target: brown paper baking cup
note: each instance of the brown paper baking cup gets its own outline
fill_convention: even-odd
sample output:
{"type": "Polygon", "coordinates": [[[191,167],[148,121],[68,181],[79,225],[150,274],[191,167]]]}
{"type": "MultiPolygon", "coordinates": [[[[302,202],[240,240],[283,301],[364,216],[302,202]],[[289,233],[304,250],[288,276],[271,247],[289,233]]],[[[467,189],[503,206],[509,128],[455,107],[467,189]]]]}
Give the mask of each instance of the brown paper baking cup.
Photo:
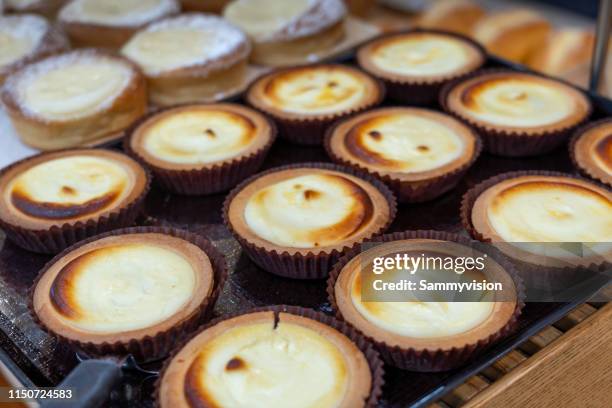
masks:
{"type": "Polygon", "coordinates": [[[329,163],[302,163],[298,164],[277,167],[255,175],[243,182],[230,192],[223,205],[223,219],[226,226],[252,261],[261,268],[271,273],[288,278],[299,279],[322,279],[327,277],[329,271],[342,254],[351,248],[358,245],[366,239],[383,233],[391,224],[395,217],[397,210],[396,200],[393,194],[385,184],[375,178],[357,170],[329,163]],[[291,254],[286,251],[281,253],[261,247],[243,238],[233,227],[229,219],[229,206],[238,193],[249,184],[258,178],[276,172],[301,168],[325,169],[342,172],[363,179],[371,184],[381,192],[389,204],[390,214],[389,219],[385,225],[377,231],[366,237],[356,242],[349,242],[343,248],[329,251],[322,250],[314,252],[310,250],[305,254],[298,252],[291,254]]]}
{"type": "MultiPolygon", "coordinates": [[[[565,143],[575,129],[585,123],[592,113],[592,106],[589,101],[589,109],[582,120],[560,128],[529,133],[498,128],[476,121],[469,117],[453,110],[449,107],[447,101],[450,93],[456,85],[465,80],[482,75],[506,72],[510,73],[517,72],[505,69],[487,69],[474,72],[467,76],[446,84],[441,90],[439,102],[444,111],[456,117],[474,129],[483,139],[485,151],[492,154],[509,157],[525,157],[541,155],[552,151],[565,143]]],[[[567,86],[578,89],[574,86],[563,82],[567,86]]]]}
{"type": "MultiPolygon", "coordinates": [[[[558,290],[573,284],[580,280],[586,271],[601,270],[607,263],[591,263],[573,267],[549,266],[527,262],[522,259],[511,258],[517,268],[519,276],[525,281],[529,288],[547,289],[558,290]]],[[[541,170],[533,170],[529,171],[519,171],[504,173],[487,179],[473,187],[463,195],[460,210],[461,223],[472,238],[482,242],[492,243],[491,239],[487,238],[474,228],[471,215],[473,207],[478,197],[489,188],[506,180],[526,176],[545,176],[570,178],[585,181],[598,186],[604,189],[608,188],[593,181],[577,176],[560,172],[541,170]]]]}
{"type": "Polygon", "coordinates": [[[364,403],[364,407],[377,407],[380,398],[382,394],[382,389],[384,385],[384,367],[378,353],[366,338],[355,329],[347,323],[325,314],[314,310],[297,306],[280,305],[255,308],[239,313],[232,313],[216,319],[201,327],[179,346],[174,349],[170,357],[165,361],[155,385],[155,392],[156,406],[159,407],[159,399],[160,387],[167,369],[173,359],[185,345],[200,333],[211,327],[226,320],[249,314],[268,311],[273,312],[277,318],[280,313],[285,313],[303,317],[317,321],[331,327],[350,339],[359,349],[365,357],[368,363],[372,377],[372,383],[368,399],[364,403]]]}
{"type": "Polygon", "coordinates": [[[185,195],[208,195],[226,191],[237,185],[241,181],[257,172],[263,163],[271,147],[276,139],[277,132],[275,123],[267,118],[265,118],[270,126],[271,132],[269,141],[259,149],[247,155],[242,156],[210,166],[188,170],[175,170],[159,167],[147,161],[143,156],[130,147],[131,138],[135,130],[148,119],[162,112],[179,107],[173,106],[156,110],[142,118],[129,130],[128,135],[123,142],[123,148],[126,153],[151,170],[153,174],[155,182],[166,191],[176,194],[185,195]]]}
{"type": "Polygon", "coordinates": [[[482,142],[479,136],[474,132],[472,132],[476,142],[474,147],[474,151],[471,159],[461,166],[441,175],[426,179],[415,181],[411,181],[403,180],[391,174],[382,174],[359,164],[346,159],[334,153],[331,147],[331,139],[334,129],[341,123],[339,122],[329,129],[324,140],[324,147],[329,157],[335,162],[362,172],[365,172],[383,181],[393,192],[400,203],[417,203],[429,201],[438,197],[453,189],[457,185],[481,154],[482,150],[482,142]]]}
{"type": "MultiPolygon", "coordinates": [[[[297,67],[279,69],[264,75],[252,83],[246,93],[246,99],[249,105],[274,120],[278,128],[280,137],[293,143],[303,145],[322,145],[327,128],[337,120],[343,118],[349,117],[355,114],[372,108],[380,104],[385,99],[385,87],[379,80],[372,78],[378,90],[378,98],[370,102],[357,106],[345,111],[316,116],[307,116],[297,119],[291,119],[280,115],[266,108],[264,105],[250,99],[248,95],[250,94],[252,89],[260,79],[273,75],[279,72],[293,69],[297,67]]],[[[308,66],[331,65],[335,64],[315,64],[308,66]]]]}
{"type": "MultiPolygon", "coordinates": [[[[405,348],[389,345],[384,342],[376,340],[367,334],[360,331],[364,337],[374,344],[385,362],[402,369],[423,372],[435,372],[446,371],[458,367],[485,350],[494,343],[510,334],[515,330],[524,305],[525,293],[522,281],[516,272],[516,268],[498,251],[492,249],[486,251],[487,255],[492,256],[512,278],[515,284],[517,295],[517,302],[513,314],[508,322],[499,330],[473,344],[466,344],[462,347],[454,347],[450,349],[425,349],[405,348]]],[[[368,242],[379,243],[411,239],[428,239],[454,242],[472,247],[475,242],[459,235],[442,231],[425,230],[397,232],[376,237],[368,242]]],[[[337,305],[335,295],[335,284],[342,270],[347,263],[361,252],[361,247],[353,249],[341,258],[331,271],[327,284],[327,290],[329,299],[337,318],[343,320],[344,319],[337,305]]]]}
{"type": "Polygon", "coordinates": [[[184,339],[199,326],[211,318],[213,309],[227,278],[228,272],[225,257],[214,247],[210,241],[198,234],[170,227],[132,227],[109,232],[84,240],[60,253],[45,265],[34,282],[29,292],[29,311],[34,320],[44,331],[77,351],[82,351],[91,356],[101,356],[108,355],[123,356],[131,354],[140,362],[150,361],[166,356],[178,343],[184,339]],[[146,233],[157,233],[176,237],[194,244],[206,253],[213,267],[214,280],[212,293],[206,298],[192,315],[182,322],[165,331],[159,332],[152,336],[131,339],[127,342],[104,343],[83,342],[65,337],[49,329],[38,317],[34,310],[33,302],[34,292],[39,281],[44,274],[53,264],[72,251],[77,249],[86,244],[111,236],[130,234],[143,234],[146,233]]]}
{"type": "Polygon", "coordinates": [[[569,149],[570,157],[575,168],[579,170],[581,174],[585,175],[585,176],[612,187],[612,178],[605,179],[600,175],[594,173],[587,167],[578,162],[575,150],[576,144],[581,137],[589,131],[606,123],[610,123],[612,118],[608,117],[585,125],[577,129],[574,133],[569,144],[569,149]]]}
{"type": "MultiPolygon", "coordinates": [[[[65,223],[61,225],[57,225],[45,230],[32,230],[6,222],[0,215],[0,227],[11,241],[22,248],[32,252],[47,254],[56,254],[68,247],[86,238],[112,230],[132,226],[141,212],[145,198],[150,189],[151,179],[150,173],[144,169],[147,179],[146,184],[140,195],[130,202],[102,216],[74,223],[65,223]]],[[[10,169],[22,163],[49,153],[42,153],[14,163],[0,172],[0,177],[10,169]]]]}
{"type": "Polygon", "coordinates": [[[441,90],[444,85],[454,80],[466,77],[476,70],[480,69],[486,60],[486,52],[482,46],[469,38],[459,34],[440,30],[422,29],[418,28],[404,31],[391,33],[380,36],[362,45],[357,52],[359,67],[384,83],[388,98],[402,104],[417,106],[429,106],[433,105],[437,102],[441,90]],[[389,74],[385,75],[367,69],[360,59],[359,55],[361,50],[380,40],[412,33],[426,33],[441,34],[456,38],[472,45],[475,49],[479,51],[482,57],[482,63],[472,69],[461,71],[443,76],[439,76],[435,78],[407,78],[406,76],[389,74]]]}

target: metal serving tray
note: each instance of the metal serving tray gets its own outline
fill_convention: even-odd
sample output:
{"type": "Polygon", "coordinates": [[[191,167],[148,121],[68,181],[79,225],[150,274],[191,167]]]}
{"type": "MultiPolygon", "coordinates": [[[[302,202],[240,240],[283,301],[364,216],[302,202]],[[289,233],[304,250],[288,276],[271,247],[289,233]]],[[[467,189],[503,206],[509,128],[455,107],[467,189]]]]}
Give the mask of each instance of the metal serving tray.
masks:
{"type": "MultiPolygon", "coordinates": [[[[221,208],[225,194],[203,197],[186,197],[170,195],[154,188],[147,199],[145,223],[160,223],[190,230],[207,236],[227,257],[231,273],[214,312],[218,316],[259,306],[278,304],[298,305],[313,308],[327,313],[331,312],[325,290],[325,281],[298,281],[281,278],[259,269],[246,256],[222,223],[221,208]]],[[[4,239],[4,235],[0,231],[0,345],[4,352],[0,352],[0,360],[5,361],[25,386],[53,386],[60,382],[78,362],[73,352],[55,341],[35,325],[27,311],[27,292],[39,270],[50,258],[24,251],[4,239]]],[[[595,293],[599,287],[590,287],[570,303],[530,303],[525,308],[517,331],[460,368],[444,373],[420,373],[404,371],[386,365],[385,386],[381,405],[385,407],[413,406],[422,407],[434,401],[548,325],[554,322],[595,293]]],[[[459,208],[462,195],[468,188],[493,175],[513,170],[554,170],[575,174],[566,146],[548,155],[525,159],[505,158],[483,154],[457,188],[434,201],[422,204],[401,206],[389,232],[420,229],[433,229],[466,234],[460,223],[459,208]]],[[[108,406],[152,406],[152,394],[155,377],[126,372],[120,385],[110,394],[108,406]]],[[[329,161],[322,148],[295,146],[278,139],[264,165],[264,169],[291,163],[311,161],[329,161]]],[[[590,94],[596,109],[593,119],[612,115],[612,101],[590,94]]],[[[491,58],[488,67],[506,67],[521,71],[525,68],[491,58]]]]}

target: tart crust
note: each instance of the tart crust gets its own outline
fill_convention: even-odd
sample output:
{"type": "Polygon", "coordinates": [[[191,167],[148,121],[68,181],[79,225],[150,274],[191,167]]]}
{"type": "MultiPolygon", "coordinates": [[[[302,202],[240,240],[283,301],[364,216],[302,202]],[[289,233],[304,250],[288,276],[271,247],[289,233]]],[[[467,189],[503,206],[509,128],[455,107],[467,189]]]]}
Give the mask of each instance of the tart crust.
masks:
{"type": "Polygon", "coordinates": [[[211,316],[212,309],[227,277],[227,269],[224,257],[214,247],[209,241],[199,235],[176,229],[165,227],[137,227],[113,231],[83,241],[69,248],[51,260],[43,269],[34,283],[30,292],[30,310],[36,322],[48,333],[82,351],[95,355],[119,355],[132,354],[141,362],[165,356],[171,349],[211,316]],[[71,307],[70,291],[74,290],[72,286],[58,286],[59,273],[69,278],[70,273],[79,273],[77,261],[92,255],[101,250],[119,248],[123,245],[147,244],[148,242],[177,254],[189,263],[195,274],[196,281],[194,289],[186,305],[165,319],[148,327],[118,332],[88,331],[70,323],[71,317],[56,305],[71,307]],[[70,271],[68,275],[64,274],[72,264],[77,268],[70,271]]]}
{"type": "Polygon", "coordinates": [[[124,144],[126,151],[150,168],[154,174],[156,181],[169,191],[181,194],[197,195],[202,194],[210,194],[226,190],[234,186],[257,171],[265,158],[276,137],[276,129],[273,122],[257,112],[241,105],[233,104],[202,104],[200,105],[186,105],[157,111],[141,121],[131,130],[130,137],[126,139],[124,144]],[[248,135],[249,140],[247,148],[240,151],[235,155],[224,159],[205,163],[177,163],[162,159],[148,152],[143,146],[144,140],[152,129],[165,120],[198,111],[205,113],[212,113],[216,112],[233,115],[237,118],[242,118],[250,127],[248,135]]]}
{"type": "MultiPolygon", "coordinates": [[[[488,262],[494,263],[494,268],[487,268],[485,272],[487,277],[494,276],[496,282],[502,282],[504,289],[503,298],[494,302],[493,308],[487,318],[476,326],[464,332],[440,337],[410,337],[389,331],[367,320],[357,309],[352,300],[352,288],[355,275],[361,275],[361,267],[360,260],[363,256],[360,248],[355,248],[341,258],[330,273],[327,288],[329,298],[337,316],[355,327],[375,345],[386,362],[404,369],[428,372],[449,370],[464,363],[501,338],[509,334],[515,329],[524,304],[524,291],[522,283],[511,264],[494,251],[487,251],[488,262]]],[[[452,233],[436,231],[407,231],[384,235],[371,240],[375,253],[384,256],[387,247],[395,253],[400,245],[412,245],[417,247],[431,243],[445,243],[463,245],[471,254],[474,249],[473,241],[452,233]]],[[[449,255],[452,255],[452,247],[448,247],[449,255]]]]}
{"type": "Polygon", "coordinates": [[[150,178],[146,170],[135,161],[127,156],[116,151],[97,149],[79,149],[40,154],[15,163],[0,172],[0,191],[2,195],[0,202],[0,225],[10,239],[18,245],[33,252],[57,253],[80,239],[113,229],[129,226],[133,224],[140,211],[144,198],[148,192],[150,183],[150,178]],[[131,189],[117,202],[113,202],[99,208],[66,218],[43,218],[27,215],[15,209],[9,189],[11,182],[17,177],[33,167],[53,160],[79,156],[98,158],[102,158],[118,163],[132,181],[131,189]]]}
{"type": "Polygon", "coordinates": [[[119,135],[137,119],[145,113],[147,105],[146,86],[144,78],[137,67],[125,59],[95,50],[87,49],[51,56],[22,68],[8,78],[1,94],[1,98],[5,105],[8,114],[20,138],[28,145],[43,150],[54,150],[93,144],[119,135]],[[64,64],[68,66],[83,60],[111,61],[118,66],[125,68],[126,76],[125,83],[119,92],[98,105],[95,109],[85,114],[73,117],[57,118],[50,118],[31,112],[28,106],[19,98],[19,88],[23,86],[30,76],[37,76],[56,71],[55,64],[64,64]]]}
{"type": "MultiPolygon", "coordinates": [[[[189,369],[201,355],[202,348],[218,337],[235,328],[253,325],[270,325],[273,331],[283,327],[311,330],[315,336],[321,335],[339,352],[347,367],[348,385],[346,392],[338,407],[374,407],[378,403],[383,383],[382,363],[373,347],[349,325],[311,309],[291,306],[272,306],[254,309],[241,314],[233,314],[213,321],[205,326],[181,347],[176,349],[172,357],[165,363],[156,386],[156,402],[161,407],[185,407],[193,405],[199,398],[206,396],[206,390],[199,387],[189,387],[189,369]],[[190,405],[189,396],[193,398],[190,405]]],[[[241,365],[231,364],[232,369],[240,369],[241,365]]],[[[300,374],[292,371],[292,375],[300,374]]]]}
{"type": "MultiPolygon", "coordinates": [[[[563,82],[533,74],[502,70],[484,70],[473,74],[469,78],[457,80],[446,85],[440,96],[440,103],[446,111],[459,118],[475,129],[484,140],[485,148],[489,153],[512,157],[530,156],[543,154],[553,150],[565,142],[573,130],[588,119],[592,110],[592,106],[589,100],[582,91],[563,82]],[[552,123],[534,126],[510,126],[483,120],[474,116],[466,104],[474,93],[486,89],[488,83],[500,83],[504,81],[515,79],[530,82],[540,86],[558,89],[574,102],[573,111],[565,117],[552,123]]],[[[523,98],[524,93],[517,93],[516,98],[523,98]]]]}
{"type": "Polygon", "coordinates": [[[299,67],[279,69],[261,77],[251,85],[246,95],[247,102],[252,106],[273,118],[279,129],[279,135],[284,138],[295,143],[309,145],[317,145],[322,144],[326,129],[336,120],[370,108],[379,104],[384,98],[384,89],[380,83],[368,75],[356,69],[346,66],[335,64],[318,64],[299,67]],[[280,100],[274,105],[267,100],[274,95],[275,89],[293,78],[300,78],[310,72],[319,72],[325,75],[333,75],[337,72],[355,78],[363,87],[362,96],[348,107],[337,109],[331,109],[327,112],[322,113],[312,112],[301,112],[284,109],[280,100]]]}
{"type": "Polygon", "coordinates": [[[174,0],[163,0],[165,5],[157,14],[151,15],[149,19],[121,24],[116,24],[111,21],[106,24],[102,23],[90,22],[78,15],[80,3],[92,0],[72,0],[64,6],[58,15],[58,20],[64,29],[70,37],[73,46],[78,47],[100,47],[115,50],[121,47],[138,29],[151,22],[179,12],[179,4],[174,0]]]}
{"type": "MultiPolygon", "coordinates": [[[[178,104],[218,100],[226,92],[235,90],[237,86],[244,84],[247,68],[247,60],[251,50],[251,46],[246,36],[238,29],[219,17],[194,13],[187,13],[174,17],[167,18],[151,24],[136,33],[122,48],[121,53],[141,66],[146,76],[150,98],[152,103],[159,106],[169,106],[178,104]],[[210,40],[213,44],[208,44],[200,51],[208,53],[170,68],[150,68],[136,56],[138,43],[153,33],[159,33],[174,27],[191,27],[197,30],[201,29],[217,33],[217,37],[210,40]]],[[[163,61],[163,55],[157,55],[155,61],[163,61]]]]}
{"type": "Polygon", "coordinates": [[[335,161],[367,172],[381,179],[394,191],[400,202],[417,202],[432,199],[452,189],[478,157],[482,148],[479,137],[469,128],[450,116],[433,111],[419,108],[391,107],[373,110],[363,113],[338,123],[328,132],[325,142],[325,147],[329,156],[335,161]],[[443,125],[461,139],[463,146],[463,151],[460,156],[445,164],[425,171],[409,172],[403,172],[395,170],[393,165],[385,170],[385,159],[378,163],[378,153],[370,152],[372,156],[368,156],[368,152],[365,148],[358,150],[363,152],[363,157],[357,157],[354,151],[356,147],[355,140],[346,140],[353,135],[358,135],[359,127],[375,122],[379,118],[393,115],[404,115],[427,119],[443,125]]]}
{"type": "MultiPolygon", "coordinates": [[[[413,105],[428,105],[435,102],[443,85],[450,81],[467,75],[479,69],[485,62],[486,56],[483,48],[473,41],[463,36],[444,31],[416,29],[400,33],[389,34],[375,39],[360,47],[357,53],[357,60],[360,67],[385,83],[389,97],[397,101],[413,105]],[[419,39],[441,41],[446,41],[463,49],[465,61],[462,65],[450,71],[434,74],[425,71],[421,74],[412,74],[395,71],[379,66],[374,60],[379,50],[407,41],[418,41],[419,39]]],[[[413,57],[417,61],[426,57],[420,50],[415,50],[413,57]]]]}
{"type": "Polygon", "coordinates": [[[588,125],[577,130],[570,145],[570,154],[575,165],[581,172],[592,178],[612,187],[612,119],[606,118],[588,125]]]}
{"type": "Polygon", "coordinates": [[[254,176],[237,186],[225,200],[223,214],[224,222],[252,260],[265,270],[278,275],[301,279],[319,279],[327,276],[327,273],[339,255],[351,247],[386,230],[396,215],[396,204],[394,196],[388,188],[376,179],[360,172],[343,167],[324,163],[304,163],[272,169],[254,176]],[[255,193],[269,186],[296,177],[314,174],[338,177],[367,194],[371,208],[365,225],[361,225],[358,231],[337,243],[306,248],[289,247],[275,244],[257,235],[247,224],[245,213],[247,204],[255,193]]]}

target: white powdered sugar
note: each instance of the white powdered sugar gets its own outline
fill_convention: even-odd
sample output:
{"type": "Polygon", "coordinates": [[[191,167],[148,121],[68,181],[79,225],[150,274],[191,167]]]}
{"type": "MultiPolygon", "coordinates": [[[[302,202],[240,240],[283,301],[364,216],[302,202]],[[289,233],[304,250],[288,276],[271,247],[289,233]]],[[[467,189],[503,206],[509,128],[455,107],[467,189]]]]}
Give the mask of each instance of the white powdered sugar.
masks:
{"type": "Polygon", "coordinates": [[[14,63],[34,54],[41,46],[42,41],[45,35],[50,29],[49,23],[43,18],[35,15],[26,14],[16,15],[0,16],[0,71],[4,68],[14,63]]]}
{"type": "Polygon", "coordinates": [[[296,16],[288,22],[283,29],[276,33],[272,33],[272,37],[281,37],[289,39],[294,39],[315,34],[336,23],[343,19],[347,11],[345,6],[342,0],[309,0],[310,6],[308,10],[301,16],[296,16]]]}
{"type": "Polygon", "coordinates": [[[187,13],[175,17],[171,17],[151,24],[134,35],[121,51],[122,54],[136,63],[150,76],[177,69],[208,64],[242,49],[240,57],[244,57],[249,50],[248,40],[245,34],[239,29],[218,16],[195,13],[187,13]]]}
{"type": "Polygon", "coordinates": [[[88,114],[101,111],[109,107],[131,82],[136,72],[130,64],[119,59],[106,56],[93,50],[79,50],[49,57],[29,65],[7,78],[2,91],[10,95],[15,103],[25,115],[36,118],[47,119],[72,119],[81,116],[80,108],[88,108],[84,113],[88,114]],[[60,78],[64,83],[49,81],[41,84],[39,79],[44,78],[48,80],[50,75],[61,74],[74,67],[81,67],[78,77],[60,78]],[[100,78],[97,71],[104,71],[105,67],[116,75],[112,77],[100,78]],[[33,88],[37,88],[33,98],[32,94],[33,88]]]}
{"type": "Polygon", "coordinates": [[[177,0],[73,0],[63,7],[59,14],[59,21],[90,24],[95,24],[107,26],[115,26],[138,27],[158,19],[178,12],[180,8],[177,0]]]}

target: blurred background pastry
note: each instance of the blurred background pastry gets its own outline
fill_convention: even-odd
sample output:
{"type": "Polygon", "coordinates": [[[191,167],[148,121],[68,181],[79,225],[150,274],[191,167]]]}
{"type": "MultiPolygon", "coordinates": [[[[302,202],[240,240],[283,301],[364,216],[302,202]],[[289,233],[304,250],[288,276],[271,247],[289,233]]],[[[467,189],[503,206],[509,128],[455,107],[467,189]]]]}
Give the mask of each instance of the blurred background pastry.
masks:
{"type": "Polygon", "coordinates": [[[176,0],[72,0],[63,7],[59,13],[58,19],[70,37],[73,46],[86,46],[116,48],[121,46],[141,27],[153,21],[179,12],[180,6],[176,0]]]}
{"type": "Polygon", "coordinates": [[[470,0],[439,0],[434,3],[423,13],[416,19],[416,26],[424,28],[444,30],[465,35],[469,35],[472,29],[478,21],[484,17],[485,13],[484,9],[477,4],[470,0]]]}
{"type": "Polygon", "coordinates": [[[253,62],[264,65],[294,65],[301,62],[312,62],[312,55],[316,56],[320,52],[330,49],[344,37],[344,22],[347,11],[342,0],[297,0],[280,2],[276,0],[235,0],[224,9],[224,17],[247,33],[252,39],[254,48],[251,58],[253,62]]]}
{"type": "Polygon", "coordinates": [[[377,2],[376,0],[343,0],[349,12],[352,14],[363,17],[367,16],[369,12],[373,9],[377,2]]]}
{"type": "Polygon", "coordinates": [[[216,98],[219,94],[243,85],[245,80],[248,58],[251,47],[245,34],[236,27],[218,16],[195,13],[187,13],[158,21],[137,32],[121,50],[122,54],[140,66],[147,78],[149,94],[152,103],[161,106],[192,102],[205,102],[216,98]]]}
{"type": "Polygon", "coordinates": [[[5,78],[11,70],[13,70],[33,59],[59,51],[68,49],[68,41],[61,31],[54,27],[43,17],[31,14],[23,14],[19,15],[14,15],[0,16],[0,85],[3,83],[5,78]]]}
{"type": "Polygon", "coordinates": [[[214,13],[221,13],[223,9],[231,0],[180,0],[182,11],[194,11],[214,13]]]}
{"type": "Polygon", "coordinates": [[[67,0],[4,0],[4,7],[6,12],[27,13],[36,13],[41,14],[49,18],[53,18],[66,1],[67,0]]]}
{"type": "Polygon", "coordinates": [[[546,41],[551,30],[551,24],[535,11],[528,9],[516,9],[493,13],[481,19],[474,29],[472,34],[473,38],[487,48],[489,52],[503,58],[522,63],[526,62],[532,52],[540,48],[546,41]]]}

